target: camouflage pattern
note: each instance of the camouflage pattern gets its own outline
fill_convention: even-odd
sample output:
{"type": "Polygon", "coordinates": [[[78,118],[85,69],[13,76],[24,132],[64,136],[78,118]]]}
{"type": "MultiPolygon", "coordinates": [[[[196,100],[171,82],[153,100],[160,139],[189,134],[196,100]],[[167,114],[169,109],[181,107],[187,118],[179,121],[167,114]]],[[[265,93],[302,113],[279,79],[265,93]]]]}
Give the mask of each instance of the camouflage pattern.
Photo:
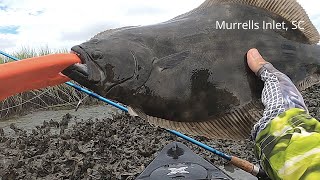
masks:
{"type": "Polygon", "coordinates": [[[284,112],[272,120],[268,124],[257,136],[256,139],[255,153],[257,158],[261,160],[260,164],[267,173],[271,179],[285,179],[289,180],[300,179],[320,179],[320,124],[316,119],[311,117],[306,111],[297,108],[293,108],[284,112]]]}

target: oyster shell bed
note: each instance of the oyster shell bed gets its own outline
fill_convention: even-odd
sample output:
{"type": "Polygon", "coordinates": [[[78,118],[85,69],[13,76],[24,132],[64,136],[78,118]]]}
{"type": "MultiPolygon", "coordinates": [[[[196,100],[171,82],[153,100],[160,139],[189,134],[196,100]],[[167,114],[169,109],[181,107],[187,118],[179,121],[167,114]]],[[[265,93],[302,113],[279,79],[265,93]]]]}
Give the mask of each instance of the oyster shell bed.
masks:
{"type": "MultiPolygon", "coordinates": [[[[38,126],[33,129],[31,133],[27,133],[24,129],[20,129],[13,124],[9,127],[15,132],[13,136],[6,135],[0,127],[0,179],[43,179],[133,179],[139,175],[144,169],[156,156],[161,149],[167,144],[174,141],[178,141],[182,142],[188,146],[196,153],[216,165],[219,166],[229,163],[219,157],[177,137],[162,129],[153,127],[138,118],[133,118],[126,115],[116,115],[112,118],[90,119],[86,119],[77,122],[68,128],[69,121],[74,118],[71,114],[66,114],[61,121],[56,121],[44,122],[42,126],[38,126]]],[[[253,143],[248,140],[241,141],[221,140],[211,140],[201,137],[195,137],[196,139],[209,145],[227,154],[234,155],[252,162],[256,163],[253,152],[253,143]]],[[[320,120],[320,86],[314,86],[302,93],[311,115],[320,120]]]]}

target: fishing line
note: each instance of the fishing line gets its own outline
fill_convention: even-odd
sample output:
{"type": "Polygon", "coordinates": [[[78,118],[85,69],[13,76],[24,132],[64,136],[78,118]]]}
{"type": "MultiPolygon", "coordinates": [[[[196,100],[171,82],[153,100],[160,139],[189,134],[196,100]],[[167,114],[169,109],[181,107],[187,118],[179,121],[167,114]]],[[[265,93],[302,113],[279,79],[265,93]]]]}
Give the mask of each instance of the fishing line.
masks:
{"type": "Polygon", "coordinates": [[[59,88],[55,89],[59,92],[60,92],[66,96],[70,97],[69,98],[69,101],[66,100],[60,97],[59,95],[52,92],[50,91],[53,89],[49,89],[47,94],[44,94],[44,96],[49,97],[53,97],[63,102],[66,102],[63,104],[68,104],[73,106],[76,107],[73,103],[74,103],[82,99],[82,97],[80,97],[76,94],[72,93],[71,96],[67,93],[61,89],[59,88]]]}
{"type": "MultiPolygon", "coordinates": [[[[8,107],[4,109],[1,109],[0,112],[7,110],[9,110],[13,108],[18,107],[22,105],[27,103],[31,103],[36,105],[41,106],[44,108],[46,107],[39,104],[33,102],[29,102],[39,97],[48,91],[49,90],[44,91],[41,93],[35,96],[28,100],[25,100],[25,102],[22,102],[18,104],[8,107]]],[[[40,97],[39,99],[41,99],[40,97]]]]}
{"type": "MultiPolygon", "coordinates": [[[[10,110],[23,105],[27,103],[30,103],[35,105],[40,106],[43,108],[45,108],[45,106],[43,106],[40,104],[33,102],[32,101],[32,100],[37,98],[42,95],[42,94],[46,92],[45,91],[40,94],[39,94],[34,97],[33,97],[30,99],[20,103],[12,106],[9,102],[8,100],[4,100],[1,107],[0,114],[0,118],[5,117],[9,114],[10,110]],[[2,115],[4,111],[6,111],[4,115],[2,115]],[[6,108],[3,107],[7,106],[6,107],[6,108]]],[[[24,100],[21,97],[22,101],[24,100]]],[[[11,100],[14,101],[16,100],[11,100]]]]}
{"type": "MultiPolygon", "coordinates": [[[[75,107],[77,106],[74,103],[77,101],[71,102],[63,99],[58,96],[57,96],[50,92],[52,90],[50,89],[45,89],[47,90],[38,91],[42,93],[37,94],[33,97],[27,100],[24,100],[22,99],[23,102],[14,105],[9,107],[3,108],[1,108],[0,112],[1,112],[15,108],[25,104],[29,103],[42,107],[39,109],[45,109],[58,106],[61,106],[62,104],[55,105],[49,106],[51,105],[44,106],[39,103],[33,102],[31,101],[33,100],[37,98],[38,98],[43,101],[43,100],[39,97],[43,95],[44,96],[51,97],[55,98],[60,99],[60,100],[66,102],[62,105],[67,105],[65,104],[71,105],[75,107]]],[[[59,89],[58,90],[62,92],[64,92],[59,89]]],[[[87,95],[86,97],[88,97],[87,95]]]]}
{"type": "MultiPolygon", "coordinates": [[[[264,171],[260,168],[245,160],[232,156],[225,154],[207,145],[196,140],[177,131],[173,130],[165,129],[169,132],[196,145],[203,148],[208,151],[213,153],[227,160],[237,167],[257,177],[267,177],[267,176],[264,171]]],[[[125,107],[108,99],[101,96],[97,94],[70,82],[68,82],[64,83],[95,98],[113,106],[124,111],[128,114],[128,109],[125,107]]],[[[0,51],[0,55],[1,54],[14,60],[18,61],[19,59],[10,55],[0,51]]]]}

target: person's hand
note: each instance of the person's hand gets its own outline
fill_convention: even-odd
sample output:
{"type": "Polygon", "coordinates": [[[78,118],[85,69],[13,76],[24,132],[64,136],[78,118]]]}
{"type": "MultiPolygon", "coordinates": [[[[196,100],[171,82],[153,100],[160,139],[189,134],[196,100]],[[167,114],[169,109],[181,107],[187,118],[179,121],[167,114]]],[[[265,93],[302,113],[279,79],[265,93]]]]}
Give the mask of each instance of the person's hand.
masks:
{"type": "Polygon", "coordinates": [[[247,54],[247,62],[250,69],[257,75],[257,74],[259,70],[264,64],[269,63],[262,58],[264,57],[262,57],[257,49],[253,48],[254,49],[250,49],[247,54]]]}
{"type": "MultiPolygon", "coordinates": [[[[278,89],[280,89],[279,95],[277,96],[281,96],[286,103],[284,107],[285,110],[292,108],[298,108],[306,110],[308,113],[308,110],[305,104],[302,96],[298,89],[296,87],[288,76],[278,70],[270,63],[265,60],[264,59],[258,51],[257,49],[253,48],[248,51],[247,56],[247,62],[249,67],[257,76],[261,78],[262,81],[266,81],[274,85],[271,87],[270,85],[269,91],[273,93],[273,94],[277,94],[278,89]],[[264,77],[261,77],[261,73],[265,72],[263,76],[264,77]],[[278,88],[272,88],[274,87],[280,87],[278,88]]],[[[273,96],[269,96],[265,99],[271,98],[273,96]]]]}

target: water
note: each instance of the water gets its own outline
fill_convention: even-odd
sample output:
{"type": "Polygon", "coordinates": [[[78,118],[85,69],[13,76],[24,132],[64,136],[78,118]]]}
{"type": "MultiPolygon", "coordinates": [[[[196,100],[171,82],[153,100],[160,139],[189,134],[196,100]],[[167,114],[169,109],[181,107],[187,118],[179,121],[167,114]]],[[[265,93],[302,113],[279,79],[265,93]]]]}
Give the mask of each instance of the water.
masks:
{"type": "MultiPolygon", "coordinates": [[[[93,119],[97,118],[99,119],[108,118],[112,118],[112,115],[122,113],[121,111],[110,106],[106,105],[99,105],[101,106],[80,107],[77,112],[73,109],[69,110],[59,110],[55,111],[51,110],[45,111],[34,112],[24,116],[12,118],[4,121],[0,121],[0,128],[3,128],[6,134],[10,135],[11,134],[15,134],[13,130],[9,128],[10,124],[13,123],[19,128],[22,128],[28,132],[29,132],[37,126],[43,125],[43,121],[49,122],[51,119],[55,121],[61,121],[62,117],[68,113],[73,117],[70,122],[69,125],[75,124],[75,121],[83,119],[93,119]]],[[[255,177],[239,169],[232,166],[220,166],[219,168],[221,169],[236,180],[258,180],[255,177]]]]}
{"type": "Polygon", "coordinates": [[[54,111],[54,110],[34,112],[24,116],[19,117],[15,117],[4,121],[0,121],[0,128],[3,128],[5,133],[8,134],[12,134],[14,131],[8,127],[11,125],[9,124],[14,123],[18,128],[22,128],[28,132],[29,132],[37,126],[42,125],[44,121],[45,121],[49,122],[51,119],[57,121],[57,122],[61,121],[62,117],[68,113],[74,117],[76,117],[71,119],[71,121],[69,125],[72,125],[76,120],[98,118],[98,119],[103,118],[112,118],[112,115],[118,113],[122,113],[118,110],[109,106],[105,105],[100,105],[102,106],[97,106],[83,107],[79,108],[77,112],[73,109],[69,110],[60,110],[54,111]]]}

